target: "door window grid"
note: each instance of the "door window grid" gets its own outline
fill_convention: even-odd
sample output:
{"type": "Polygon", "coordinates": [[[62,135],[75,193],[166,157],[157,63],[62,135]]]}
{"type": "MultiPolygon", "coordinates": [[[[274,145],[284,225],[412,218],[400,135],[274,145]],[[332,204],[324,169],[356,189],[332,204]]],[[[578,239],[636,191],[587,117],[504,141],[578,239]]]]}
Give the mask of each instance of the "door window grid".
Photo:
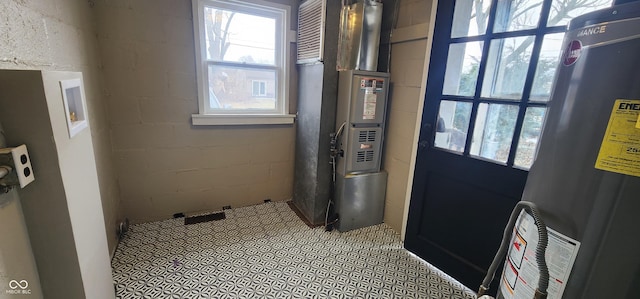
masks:
{"type": "MultiPolygon", "coordinates": [[[[550,91],[560,51],[560,44],[568,22],[567,15],[572,11],[583,13],[611,5],[611,0],[587,1],[593,5],[589,8],[577,7],[562,7],[558,1],[546,0],[542,1],[520,0],[511,1],[496,0],[492,1],[456,1],[443,89],[437,125],[443,120],[442,115],[459,114],[458,109],[452,112],[449,107],[458,107],[459,101],[472,102],[467,129],[445,128],[436,131],[434,146],[441,149],[518,168],[528,169],[533,161],[550,91]],[[452,134],[458,131],[464,132],[467,141],[463,144],[443,143],[443,140],[458,140],[452,134]],[[487,114],[487,109],[492,106],[500,112],[487,114]],[[487,124],[492,125],[501,132],[491,132],[487,124]],[[516,119],[508,120],[504,118],[516,115],[516,119]],[[538,120],[540,124],[535,126],[530,122],[538,120]],[[499,113],[507,113],[503,118],[499,113]],[[496,147],[496,142],[500,143],[501,147],[496,147]],[[503,105],[511,103],[516,105],[503,105]]],[[[577,1],[578,6],[585,1],[577,1]]]]}

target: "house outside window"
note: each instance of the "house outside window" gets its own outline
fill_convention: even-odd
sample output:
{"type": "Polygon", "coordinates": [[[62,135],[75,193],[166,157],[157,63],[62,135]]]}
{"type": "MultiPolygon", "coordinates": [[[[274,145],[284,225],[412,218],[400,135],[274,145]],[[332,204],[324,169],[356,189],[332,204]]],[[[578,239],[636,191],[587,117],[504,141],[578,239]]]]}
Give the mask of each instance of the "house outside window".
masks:
{"type": "Polygon", "coordinates": [[[266,88],[267,84],[266,81],[253,80],[252,83],[252,95],[255,97],[266,97],[267,95],[266,88]]]}
{"type": "Polygon", "coordinates": [[[271,119],[263,123],[272,123],[273,117],[285,117],[276,123],[290,123],[294,120],[288,113],[288,91],[290,50],[288,38],[290,11],[288,6],[261,0],[224,1],[216,0],[192,0],[194,15],[194,32],[196,43],[196,51],[198,86],[199,114],[193,116],[193,124],[225,124],[230,115],[236,119],[232,124],[244,124],[236,118],[243,115],[248,120],[245,124],[258,124],[254,119],[266,117],[271,119]]]}

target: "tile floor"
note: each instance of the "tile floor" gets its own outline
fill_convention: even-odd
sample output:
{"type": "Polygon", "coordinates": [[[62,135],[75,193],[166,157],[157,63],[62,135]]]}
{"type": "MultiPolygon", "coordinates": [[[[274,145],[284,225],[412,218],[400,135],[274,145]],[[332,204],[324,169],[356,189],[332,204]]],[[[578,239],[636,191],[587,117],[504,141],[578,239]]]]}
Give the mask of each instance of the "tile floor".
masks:
{"type": "Polygon", "coordinates": [[[280,202],[227,210],[226,219],[184,226],[183,218],[133,225],[119,245],[112,262],[114,282],[118,298],[470,298],[475,298],[473,292],[433,267],[413,256],[404,249],[398,235],[384,224],[343,233],[335,231],[326,233],[323,228],[308,228],[286,204],[280,202]]]}

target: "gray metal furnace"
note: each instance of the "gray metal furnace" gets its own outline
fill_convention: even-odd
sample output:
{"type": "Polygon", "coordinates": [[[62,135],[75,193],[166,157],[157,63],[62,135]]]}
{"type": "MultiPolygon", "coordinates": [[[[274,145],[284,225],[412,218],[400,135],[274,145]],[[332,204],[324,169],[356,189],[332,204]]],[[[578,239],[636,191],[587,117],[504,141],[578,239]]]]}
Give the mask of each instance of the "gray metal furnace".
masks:
{"type": "Polygon", "coordinates": [[[337,137],[340,156],[336,163],[336,177],[335,194],[336,210],[338,214],[338,222],[336,226],[339,231],[346,231],[381,223],[383,218],[387,173],[381,170],[381,157],[384,137],[389,81],[389,73],[351,70],[340,72],[339,76],[338,101],[336,121],[336,127],[340,133],[337,137]]]}
{"type": "MultiPolygon", "coordinates": [[[[296,128],[296,148],[293,202],[309,223],[313,225],[327,224],[328,207],[335,192],[332,180],[332,169],[330,151],[331,144],[330,134],[336,131],[336,121],[341,124],[346,118],[336,120],[337,97],[338,89],[338,70],[356,69],[365,71],[388,70],[388,45],[382,59],[377,58],[381,35],[388,44],[392,23],[393,10],[387,10],[387,19],[386,34],[381,34],[383,5],[379,0],[338,1],[316,0],[303,0],[299,8],[297,50],[298,90],[296,128]]],[[[381,190],[372,190],[378,194],[381,190]]],[[[367,170],[359,170],[360,174],[367,170]]]]}

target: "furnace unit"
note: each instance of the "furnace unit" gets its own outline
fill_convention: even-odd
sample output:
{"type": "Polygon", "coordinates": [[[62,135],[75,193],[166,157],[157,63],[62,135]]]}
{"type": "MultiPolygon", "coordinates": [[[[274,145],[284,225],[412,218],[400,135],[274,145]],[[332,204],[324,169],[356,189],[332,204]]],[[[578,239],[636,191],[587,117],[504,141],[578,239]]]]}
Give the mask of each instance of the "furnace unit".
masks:
{"type": "Polygon", "coordinates": [[[384,136],[389,80],[389,73],[350,70],[339,72],[339,86],[336,122],[337,154],[338,158],[335,163],[335,202],[338,215],[337,230],[346,231],[381,223],[383,219],[384,203],[386,189],[387,173],[381,169],[381,160],[384,136]]]}

